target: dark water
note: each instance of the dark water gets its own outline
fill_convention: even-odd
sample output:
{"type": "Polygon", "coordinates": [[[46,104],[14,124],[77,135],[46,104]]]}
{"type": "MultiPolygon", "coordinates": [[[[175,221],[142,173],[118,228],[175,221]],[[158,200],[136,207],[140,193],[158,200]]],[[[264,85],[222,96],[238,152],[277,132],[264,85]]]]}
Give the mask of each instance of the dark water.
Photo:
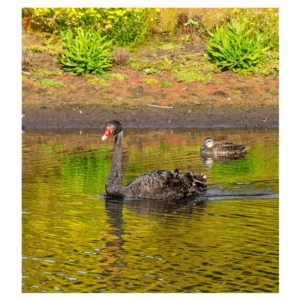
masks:
{"type": "Polygon", "coordinates": [[[210,292],[214,293],[233,292],[279,292],[279,217],[278,130],[208,130],[190,129],[142,130],[124,129],[124,184],[148,170],[163,169],[202,172],[207,174],[210,189],[205,197],[196,197],[183,201],[165,203],[160,201],[117,200],[106,197],[104,187],[111,161],[113,139],[101,141],[103,130],[73,130],[64,131],[27,131],[23,133],[22,240],[22,292],[49,292],[210,292]],[[198,150],[207,136],[218,140],[227,139],[234,142],[246,144],[250,148],[245,158],[231,161],[202,161],[198,150]]]}

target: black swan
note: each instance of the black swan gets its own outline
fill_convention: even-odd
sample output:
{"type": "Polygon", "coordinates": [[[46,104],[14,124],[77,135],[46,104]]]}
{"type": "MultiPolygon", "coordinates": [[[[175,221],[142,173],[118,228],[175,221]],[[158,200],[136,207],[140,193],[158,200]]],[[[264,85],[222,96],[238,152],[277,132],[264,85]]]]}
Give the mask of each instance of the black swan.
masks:
{"type": "Polygon", "coordinates": [[[114,135],[114,145],[112,163],[110,171],[105,185],[106,193],[113,196],[118,197],[142,198],[147,199],[175,200],[195,194],[202,194],[207,190],[206,179],[206,175],[202,174],[194,175],[193,172],[180,173],[177,168],[174,172],[165,170],[158,170],[146,173],[136,178],[125,186],[122,185],[122,150],[123,132],[121,122],[114,120],[107,123],[104,135],[102,136],[102,140],[104,140],[111,135],[114,135]]]}
{"type": "Polygon", "coordinates": [[[227,141],[221,142],[215,142],[210,138],[206,138],[204,144],[201,148],[200,150],[200,154],[205,157],[211,157],[215,156],[216,157],[220,156],[224,157],[228,156],[229,157],[236,157],[245,155],[247,149],[244,145],[231,143],[232,142],[225,142],[227,141]]]}

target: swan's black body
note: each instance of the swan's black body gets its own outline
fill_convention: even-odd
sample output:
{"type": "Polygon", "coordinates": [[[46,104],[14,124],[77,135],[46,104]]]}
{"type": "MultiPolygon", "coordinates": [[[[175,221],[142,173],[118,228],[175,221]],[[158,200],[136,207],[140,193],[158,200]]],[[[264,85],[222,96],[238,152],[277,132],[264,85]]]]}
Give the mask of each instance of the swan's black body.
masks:
{"type": "Polygon", "coordinates": [[[174,172],[165,170],[158,170],[146,173],[136,178],[125,186],[122,185],[122,147],[123,133],[121,123],[118,121],[111,121],[106,124],[105,133],[102,138],[102,140],[113,134],[114,136],[114,146],[112,164],[105,186],[107,194],[118,197],[124,197],[139,198],[152,199],[173,200],[182,198],[194,194],[201,194],[207,190],[206,180],[206,176],[202,174],[194,175],[193,172],[180,173],[177,168],[174,172]]]}

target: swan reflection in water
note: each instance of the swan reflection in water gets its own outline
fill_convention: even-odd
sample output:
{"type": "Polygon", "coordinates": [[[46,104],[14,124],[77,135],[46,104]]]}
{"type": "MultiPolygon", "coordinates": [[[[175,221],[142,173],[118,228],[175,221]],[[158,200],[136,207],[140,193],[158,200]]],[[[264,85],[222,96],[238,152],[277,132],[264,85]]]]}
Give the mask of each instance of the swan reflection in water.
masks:
{"type": "MultiPolygon", "coordinates": [[[[155,226],[160,222],[167,222],[169,218],[175,215],[180,215],[185,214],[192,215],[195,210],[195,203],[191,200],[177,200],[173,201],[149,199],[125,199],[104,195],[99,195],[105,202],[105,212],[108,217],[109,227],[108,225],[109,230],[101,240],[105,248],[102,252],[107,254],[101,261],[101,272],[109,276],[112,280],[119,275],[120,271],[126,266],[127,262],[123,260],[121,255],[124,251],[124,244],[126,244],[126,239],[138,239],[144,236],[145,232],[138,227],[124,230],[124,208],[129,209],[142,217],[140,218],[152,220],[150,221],[147,229],[155,230],[155,226]]],[[[207,203],[203,202],[197,208],[198,212],[201,205],[205,207],[207,203]]],[[[92,292],[99,292],[99,290],[97,289],[92,292]]],[[[199,214],[196,215],[199,219],[199,214]]]]}
{"type": "Polygon", "coordinates": [[[158,213],[174,215],[173,214],[192,212],[195,206],[200,207],[204,207],[206,204],[207,197],[203,196],[192,196],[188,198],[176,200],[147,199],[121,198],[117,198],[106,195],[101,195],[105,200],[106,210],[109,216],[113,217],[118,216],[119,218],[122,214],[121,212],[124,206],[140,214],[145,214],[158,213]]]}

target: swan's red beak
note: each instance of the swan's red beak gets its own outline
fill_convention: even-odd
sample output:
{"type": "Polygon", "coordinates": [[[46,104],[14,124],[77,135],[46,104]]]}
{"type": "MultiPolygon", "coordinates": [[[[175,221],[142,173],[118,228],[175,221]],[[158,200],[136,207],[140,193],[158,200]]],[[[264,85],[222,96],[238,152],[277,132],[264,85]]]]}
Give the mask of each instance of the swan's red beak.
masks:
{"type": "Polygon", "coordinates": [[[112,134],[111,128],[110,127],[106,127],[106,129],[104,135],[102,136],[102,140],[104,140],[112,134]]]}

